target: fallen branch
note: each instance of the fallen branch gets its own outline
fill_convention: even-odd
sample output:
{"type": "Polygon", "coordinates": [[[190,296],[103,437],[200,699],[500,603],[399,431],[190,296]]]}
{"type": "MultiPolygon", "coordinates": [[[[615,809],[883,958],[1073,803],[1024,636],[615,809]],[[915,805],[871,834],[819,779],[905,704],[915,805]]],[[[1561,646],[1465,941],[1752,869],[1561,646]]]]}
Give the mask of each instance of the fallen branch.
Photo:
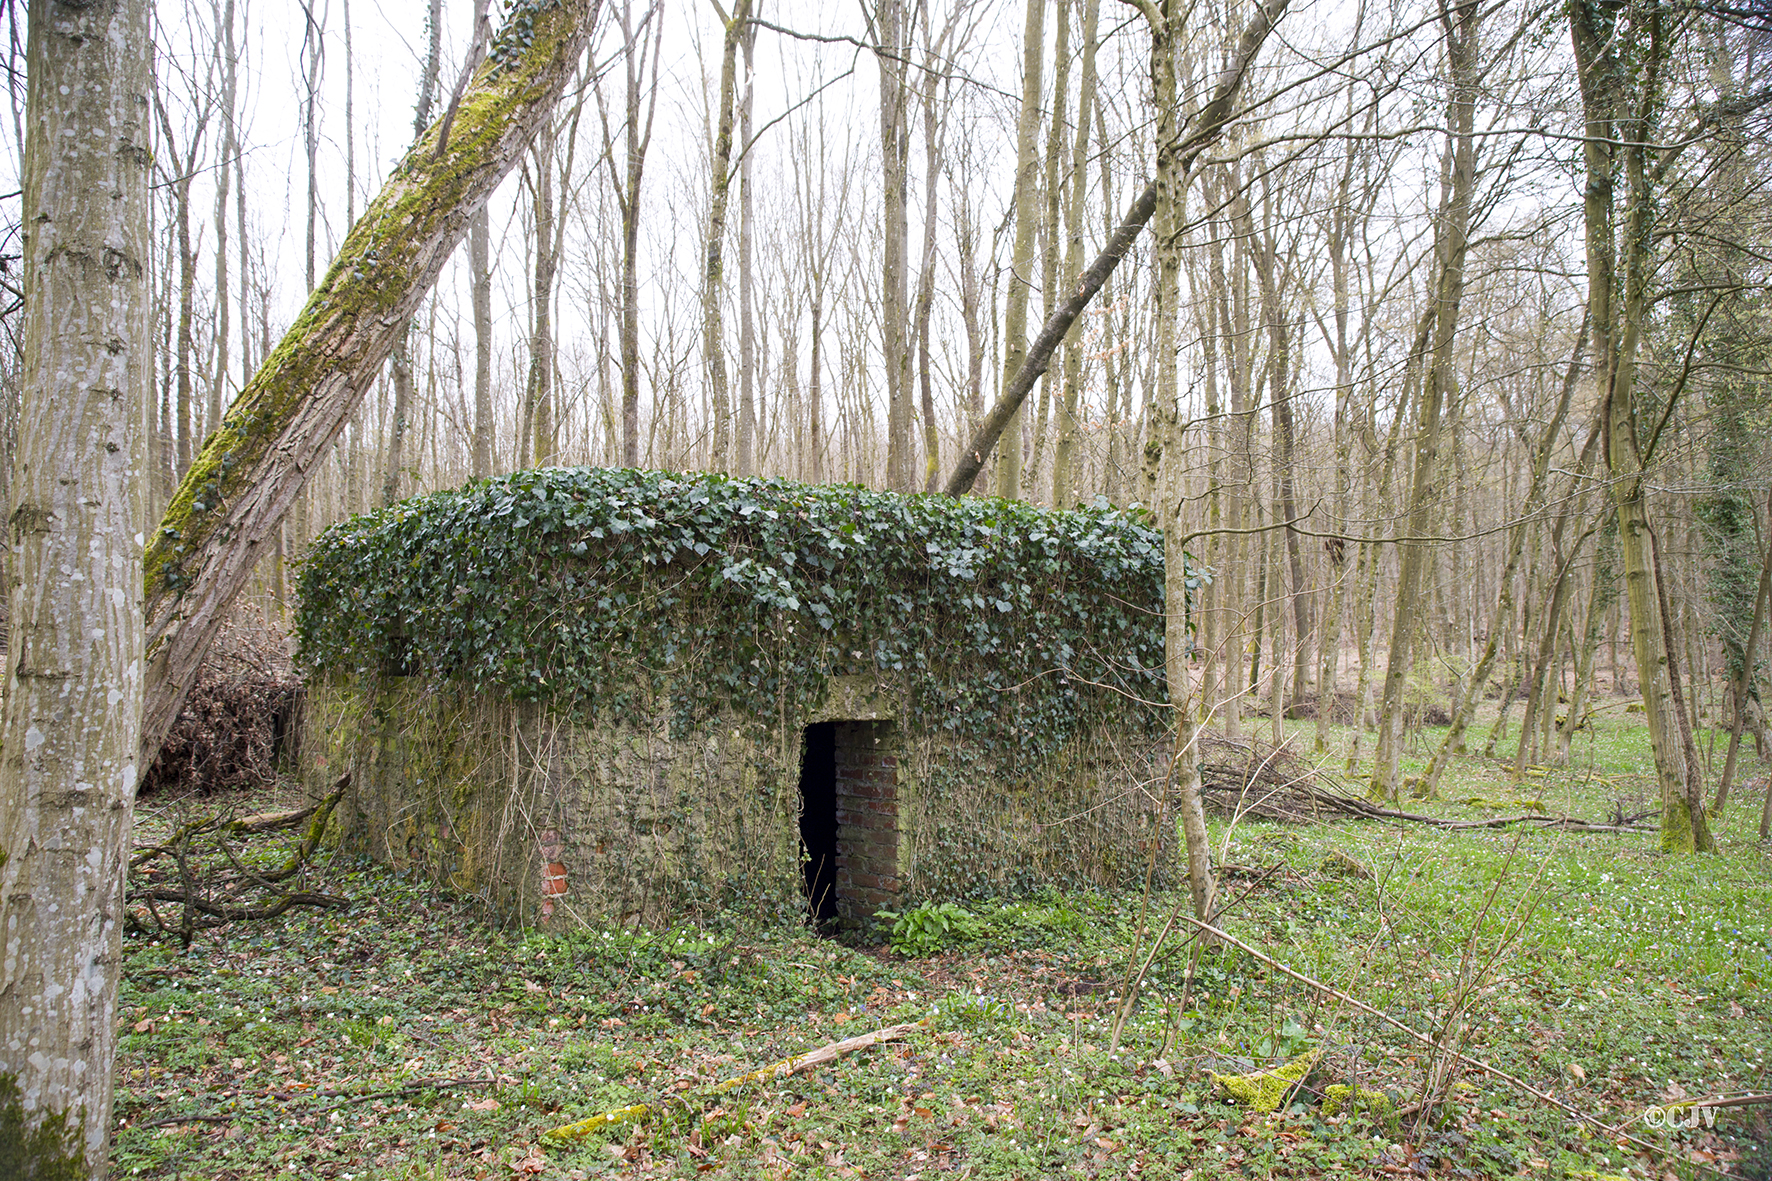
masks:
{"type": "Polygon", "coordinates": [[[260,921],[276,918],[295,907],[347,909],[350,898],[311,891],[284,892],[281,884],[301,873],[321,843],[332,813],[352,781],[348,772],[337,779],[327,795],[309,807],[227,820],[215,815],[180,827],[169,839],[148,848],[131,861],[131,871],[138,871],[162,854],[177,866],[177,885],[166,884],[158,870],[147,870],[148,885],[133,884],[126,901],[145,904],[146,912],[130,909],[126,919],[133,927],[160,933],[173,929],[154,904],[158,902],[182,904],[177,929],[188,947],[194,933],[238,921],[260,921]],[[305,832],[279,866],[261,869],[249,864],[228,841],[229,834],[250,837],[305,826],[305,832]],[[244,889],[264,890],[269,896],[255,906],[240,897],[244,889]],[[193,850],[193,839],[201,835],[213,849],[193,850]],[[217,850],[233,872],[214,865],[217,850]],[[194,854],[201,856],[193,867],[194,854]]]}
{"type": "MultiPolygon", "coordinates": [[[[256,1097],[285,1103],[304,1098],[325,1099],[342,1097],[344,1101],[321,1109],[313,1114],[320,1115],[357,1103],[404,1096],[430,1090],[495,1086],[500,1084],[498,1079],[449,1078],[445,1079],[418,1079],[393,1089],[370,1092],[353,1092],[341,1090],[316,1091],[311,1095],[298,1095],[285,1091],[270,1091],[256,1097]]],[[[171,1116],[145,1123],[135,1123],[133,1127],[145,1129],[188,1123],[224,1124],[233,1122],[238,1116],[218,1114],[196,1114],[192,1115],[171,1116]]]]}
{"type": "Polygon", "coordinates": [[[319,908],[346,909],[351,905],[351,898],[307,892],[298,892],[279,896],[274,902],[262,907],[231,906],[212,902],[194,893],[171,887],[156,887],[133,894],[131,899],[148,899],[180,903],[190,909],[223,921],[255,921],[278,917],[296,905],[319,908]]]}
{"type": "MultiPolygon", "coordinates": [[[[885,1027],[872,1032],[829,1044],[809,1052],[724,1081],[711,1088],[710,1095],[724,1094],[749,1083],[784,1077],[834,1061],[844,1056],[880,1043],[896,1040],[917,1029],[927,1027],[930,1018],[918,1021],[885,1027]]],[[[543,1141],[555,1144],[574,1144],[603,1128],[646,1119],[654,1112],[654,1104],[636,1103],[547,1131],[542,1134],[543,1141]]]]}
{"type": "MultiPolygon", "coordinates": [[[[327,817],[350,784],[352,774],[348,771],[337,779],[326,798],[302,809],[265,813],[223,821],[219,815],[186,824],[161,843],[149,846],[138,846],[139,851],[130,864],[130,869],[137,869],[159,856],[171,854],[181,842],[197,835],[216,830],[232,835],[248,836],[294,828],[323,811],[327,817]]],[[[324,816],[320,826],[323,832],[324,816]]]]}
{"type": "Polygon", "coordinates": [[[182,1116],[168,1117],[150,1122],[135,1124],[135,1128],[146,1129],[163,1127],[187,1123],[199,1123],[220,1124],[231,1123],[234,1117],[218,1115],[186,1115],[182,1116]]]}

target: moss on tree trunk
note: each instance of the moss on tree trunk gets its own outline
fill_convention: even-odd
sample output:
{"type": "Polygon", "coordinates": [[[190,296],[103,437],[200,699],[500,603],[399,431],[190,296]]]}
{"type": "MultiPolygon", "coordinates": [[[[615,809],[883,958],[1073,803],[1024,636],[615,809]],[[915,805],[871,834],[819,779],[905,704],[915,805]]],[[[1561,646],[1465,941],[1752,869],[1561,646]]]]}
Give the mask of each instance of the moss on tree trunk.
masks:
{"type": "Polygon", "coordinates": [[[148,663],[142,733],[144,773],[173,720],[227,609],[244,585],[314,466],[346,421],[481,206],[526,148],[562,92],[590,36],[599,0],[525,0],[513,9],[456,107],[419,139],[353,228],[294,324],[246,385],[186,475],[145,550],[148,663]]]}

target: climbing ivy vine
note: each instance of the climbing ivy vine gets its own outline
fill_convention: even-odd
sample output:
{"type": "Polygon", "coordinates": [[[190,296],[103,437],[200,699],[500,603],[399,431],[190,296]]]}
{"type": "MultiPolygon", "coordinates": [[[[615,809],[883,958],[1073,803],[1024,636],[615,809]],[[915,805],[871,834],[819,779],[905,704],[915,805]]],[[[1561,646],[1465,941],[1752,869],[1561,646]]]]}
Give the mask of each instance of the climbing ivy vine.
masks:
{"type": "Polygon", "coordinates": [[[1014,762],[1054,751],[1086,720],[1156,727],[1163,713],[1163,540],[1141,511],[1098,507],[1057,513],[1006,500],[895,495],[855,487],[615,469],[543,469],[417,498],[338,524],[319,537],[301,566],[297,630],[301,658],[316,674],[396,672],[519,700],[542,699],[581,718],[612,717],[667,706],[680,732],[726,709],[768,718],[816,708],[831,676],[872,675],[902,687],[909,724],[964,733],[1014,762]]]}

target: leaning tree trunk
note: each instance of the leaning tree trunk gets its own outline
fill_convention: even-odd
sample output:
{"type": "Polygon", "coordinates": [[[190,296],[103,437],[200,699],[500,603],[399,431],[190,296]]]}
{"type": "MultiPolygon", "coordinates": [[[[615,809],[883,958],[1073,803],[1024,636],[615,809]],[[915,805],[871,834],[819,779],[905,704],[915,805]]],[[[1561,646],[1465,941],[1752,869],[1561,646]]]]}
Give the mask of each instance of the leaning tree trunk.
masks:
{"type": "MultiPolygon", "coordinates": [[[[968,493],[987,459],[1034,384],[1049,367],[1054,352],[1078,317],[1101,288],[1155,212],[1163,179],[1153,179],[1133,202],[1101,252],[1083,274],[1079,282],[1047,320],[1016,369],[1005,368],[1005,388],[972,435],[942,491],[951,497],[968,493]]],[[[1189,130],[1170,147],[1175,162],[1158,166],[1170,168],[1177,185],[1185,184],[1198,157],[1217,140],[1237,112],[1236,101],[1243,83],[1270,31],[1286,10],[1290,0],[1265,0],[1253,13],[1241,33],[1231,59],[1216,77],[1212,98],[1189,120],[1189,130]]],[[[1020,438],[1012,432],[1011,439],[1018,447],[1020,438]]]]}
{"type": "Polygon", "coordinates": [[[22,174],[24,324],[21,416],[15,463],[8,683],[0,741],[0,1164],[19,1177],[103,1177],[112,1122],[112,1074],[124,880],[137,769],[142,628],[138,609],[149,362],[150,7],[141,0],[102,0],[82,4],[33,0],[29,13],[26,131],[22,174]]]}
{"type": "Polygon", "coordinates": [[[179,488],[145,555],[147,650],[141,769],[145,769],[169,729],[231,602],[242,589],[305,481],[319,463],[468,228],[469,219],[518,160],[554,106],[591,34],[599,0],[558,0],[550,4],[524,3],[515,9],[456,107],[446,141],[435,125],[413,147],[345,240],[336,259],[287,334],[244,388],[179,488]]]}

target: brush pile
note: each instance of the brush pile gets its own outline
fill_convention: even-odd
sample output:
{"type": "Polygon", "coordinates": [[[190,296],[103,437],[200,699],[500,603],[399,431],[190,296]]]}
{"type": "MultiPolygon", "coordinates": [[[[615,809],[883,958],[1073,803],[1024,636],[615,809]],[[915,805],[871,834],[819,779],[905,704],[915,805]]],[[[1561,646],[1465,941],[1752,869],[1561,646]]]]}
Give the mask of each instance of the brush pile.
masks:
{"type": "Polygon", "coordinates": [[[299,687],[283,632],[258,613],[245,610],[226,625],[205,660],[195,684],[142,785],[143,795],[164,789],[203,792],[265,787],[275,782],[275,763],[294,720],[299,687]]]}
{"type": "Polygon", "coordinates": [[[1276,747],[1255,739],[1233,741],[1216,732],[1206,731],[1200,734],[1199,745],[1203,804],[1208,811],[1220,815],[1298,823],[1327,821],[1352,816],[1374,816],[1378,811],[1364,801],[1337,788],[1284,744],[1276,747]]]}

